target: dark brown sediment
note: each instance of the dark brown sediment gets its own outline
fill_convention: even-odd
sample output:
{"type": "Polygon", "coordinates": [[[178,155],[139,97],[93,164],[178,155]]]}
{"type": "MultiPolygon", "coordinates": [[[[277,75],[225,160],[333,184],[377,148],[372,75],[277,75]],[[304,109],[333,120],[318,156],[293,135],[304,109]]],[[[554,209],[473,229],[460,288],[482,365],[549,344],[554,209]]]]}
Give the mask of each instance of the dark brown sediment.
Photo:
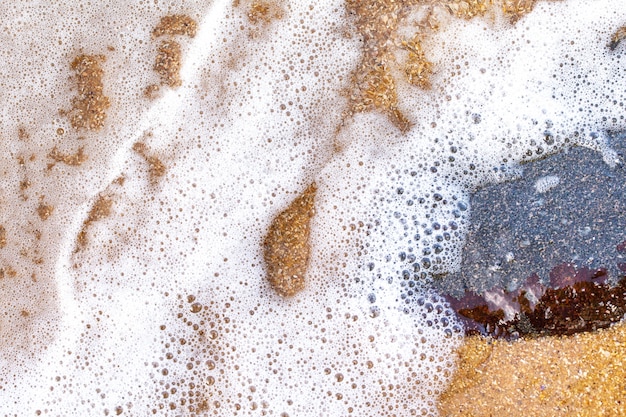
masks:
{"type": "Polygon", "coordinates": [[[481,335],[495,338],[516,339],[520,337],[530,338],[544,336],[567,335],[606,328],[620,321],[626,313],[626,276],[615,285],[607,283],[606,269],[591,270],[584,268],[576,268],[567,264],[562,264],[552,269],[550,286],[543,286],[536,275],[530,276],[519,289],[513,292],[508,292],[503,289],[495,288],[480,295],[469,291],[459,301],[453,297],[446,297],[464,322],[469,335],[481,335]]]}

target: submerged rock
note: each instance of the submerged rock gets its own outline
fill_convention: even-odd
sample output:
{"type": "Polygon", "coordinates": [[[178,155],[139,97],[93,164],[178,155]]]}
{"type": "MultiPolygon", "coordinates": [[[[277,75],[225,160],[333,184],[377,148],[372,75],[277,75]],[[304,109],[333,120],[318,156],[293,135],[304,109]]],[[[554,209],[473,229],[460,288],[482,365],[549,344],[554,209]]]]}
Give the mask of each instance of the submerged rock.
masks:
{"type": "MultiPolygon", "coordinates": [[[[529,335],[569,334],[606,327],[624,317],[626,302],[626,282],[624,278],[626,247],[626,171],[622,161],[612,168],[604,163],[600,154],[586,148],[574,148],[553,157],[525,165],[523,178],[504,184],[484,187],[472,196],[472,224],[469,229],[459,272],[448,276],[435,284],[448,294],[452,305],[467,322],[469,331],[495,336],[513,337],[529,335]]],[[[623,135],[613,135],[613,145],[620,159],[625,149],[623,135]]]]}

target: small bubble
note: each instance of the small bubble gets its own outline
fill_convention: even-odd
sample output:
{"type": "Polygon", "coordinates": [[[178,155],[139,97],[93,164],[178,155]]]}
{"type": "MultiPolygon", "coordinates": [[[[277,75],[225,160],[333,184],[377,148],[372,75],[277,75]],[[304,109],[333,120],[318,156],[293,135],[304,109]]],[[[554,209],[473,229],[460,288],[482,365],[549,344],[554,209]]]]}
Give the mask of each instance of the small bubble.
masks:
{"type": "Polygon", "coordinates": [[[545,132],[544,133],[544,140],[548,145],[552,145],[555,143],[554,138],[551,132],[547,131],[545,132]]]}

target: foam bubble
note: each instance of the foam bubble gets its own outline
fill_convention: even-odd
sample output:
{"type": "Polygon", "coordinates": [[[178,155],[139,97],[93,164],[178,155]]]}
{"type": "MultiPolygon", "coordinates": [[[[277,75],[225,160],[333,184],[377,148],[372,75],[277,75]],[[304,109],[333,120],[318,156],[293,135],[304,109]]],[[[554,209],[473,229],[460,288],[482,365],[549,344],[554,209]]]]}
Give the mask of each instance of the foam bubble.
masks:
{"type": "MultiPolygon", "coordinates": [[[[624,70],[621,44],[609,49],[612,34],[626,19],[621,7],[607,0],[540,3],[514,25],[496,12],[470,21],[450,18],[421,42],[423,53],[433,64],[429,90],[419,89],[406,79],[399,65],[388,68],[397,89],[397,109],[413,125],[401,132],[382,111],[349,115],[352,75],[359,64],[361,41],[343,1],[328,0],[320,2],[184,2],[127,4],[121,1],[99,2],[96,6],[68,4],[0,6],[8,28],[1,35],[9,55],[0,68],[0,96],[6,104],[2,114],[2,176],[1,246],[0,397],[6,415],[226,415],[436,415],[436,402],[454,369],[454,354],[463,331],[449,307],[428,284],[457,269],[471,211],[470,192],[483,184],[522,175],[518,165],[578,144],[600,151],[608,162],[617,160],[605,132],[623,130],[624,70]],[[318,186],[310,229],[310,258],[303,289],[291,298],[277,295],[267,280],[262,248],[270,223],[313,183],[318,186]],[[69,112],[80,87],[70,65],[77,56],[100,56],[102,94],[110,100],[102,126],[73,126],[69,112]],[[152,33],[164,16],[184,16],[198,25],[193,37],[171,32],[180,49],[172,68],[158,59],[160,41],[152,33]],[[144,95],[150,85],[158,85],[158,95],[144,95]]],[[[414,34],[409,19],[403,33],[414,34]]]]}
{"type": "Polygon", "coordinates": [[[537,179],[535,183],[535,189],[537,193],[541,194],[547,192],[552,189],[558,186],[560,182],[560,177],[552,175],[547,175],[549,176],[544,176],[537,179]]]}

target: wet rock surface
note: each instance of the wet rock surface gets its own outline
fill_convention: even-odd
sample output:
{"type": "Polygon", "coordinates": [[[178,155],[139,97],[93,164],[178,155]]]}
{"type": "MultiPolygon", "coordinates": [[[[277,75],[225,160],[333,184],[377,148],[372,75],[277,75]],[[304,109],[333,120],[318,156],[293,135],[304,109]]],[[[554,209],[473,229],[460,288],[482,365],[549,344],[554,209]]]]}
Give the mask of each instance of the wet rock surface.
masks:
{"type": "Polygon", "coordinates": [[[617,152],[620,162],[612,168],[604,162],[600,153],[584,148],[574,148],[557,155],[524,166],[522,178],[505,184],[489,186],[479,190],[471,197],[472,221],[465,246],[460,271],[437,281],[436,286],[447,295],[452,305],[467,321],[468,331],[510,338],[529,335],[569,334],[603,328],[623,318],[626,300],[626,215],[626,169],[624,165],[625,143],[624,133],[610,137],[611,147],[617,152]]]}

